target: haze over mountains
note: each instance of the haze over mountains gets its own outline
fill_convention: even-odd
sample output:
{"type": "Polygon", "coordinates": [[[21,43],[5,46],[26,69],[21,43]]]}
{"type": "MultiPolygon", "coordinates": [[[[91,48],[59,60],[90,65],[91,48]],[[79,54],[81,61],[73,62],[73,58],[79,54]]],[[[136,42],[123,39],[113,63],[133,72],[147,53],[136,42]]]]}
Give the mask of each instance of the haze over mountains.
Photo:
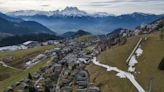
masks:
{"type": "Polygon", "coordinates": [[[112,15],[102,12],[100,13],[90,14],[84,11],[80,10],[76,7],[67,7],[63,10],[49,11],[50,12],[44,11],[37,11],[31,10],[19,11],[7,13],[8,15],[13,16],[24,19],[24,20],[35,21],[40,23],[44,25],[53,31],[59,34],[62,34],[66,32],[72,31],[76,31],[80,29],[90,32],[94,34],[103,34],[108,33],[115,29],[120,28],[126,28],[133,29],[137,26],[142,24],[146,24],[151,22],[155,20],[164,16],[163,14],[159,15],[151,14],[137,13],[137,12],[130,14],[126,14],[118,16],[112,15]]]}
{"type": "Polygon", "coordinates": [[[14,34],[20,34],[18,35],[22,34],[26,34],[37,33],[41,33],[54,34],[54,32],[53,32],[46,27],[39,23],[32,21],[25,21],[19,18],[16,18],[10,17],[4,14],[0,13],[0,33],[7,33],[12,34],[16,35],[14,34]]]}

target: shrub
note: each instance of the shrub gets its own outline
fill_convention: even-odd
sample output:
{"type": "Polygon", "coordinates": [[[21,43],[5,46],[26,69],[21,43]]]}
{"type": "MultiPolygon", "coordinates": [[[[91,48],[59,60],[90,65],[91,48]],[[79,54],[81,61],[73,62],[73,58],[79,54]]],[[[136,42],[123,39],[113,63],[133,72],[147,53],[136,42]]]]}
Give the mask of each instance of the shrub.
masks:
{"type": "Polygon", "coordinates": [[[164,59],[163,57],[158,67],[160,70],[164,70],[164,59]]]}

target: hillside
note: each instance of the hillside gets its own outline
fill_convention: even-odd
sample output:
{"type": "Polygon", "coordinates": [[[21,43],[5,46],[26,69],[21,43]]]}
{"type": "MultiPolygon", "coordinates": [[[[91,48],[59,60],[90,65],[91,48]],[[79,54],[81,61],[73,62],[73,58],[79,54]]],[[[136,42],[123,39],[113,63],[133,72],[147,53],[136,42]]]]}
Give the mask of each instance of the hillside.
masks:
{"type": "Polygon", "coordinates": [[[16,18],[8,16],[0,12],[0,17],[9,21],[20,22],[24,20],[20,18],[16,18]]]}
{"type": "Polygon", "coordinates": [[[63,37],[68,38],[72,37],[75,33],[76,32],[66,32],[62,34],[63,37]]]}
{"type": "Polygon", "coordinates": [[[17,34],[22,34],[37,33],[43,33],[54,34],[54,32],[53,32],[46,27],[36,22],[32,21],[23,21],[23,20],[18,22],[15,18],[15,21],[13,17],[13,19],[9,17],[4,17],[5,15],[1,17],[0,15],[0,30],[1,28],[0,32],[2,33],[17,34]]]}
{"type": "MultiPolygon", "coordinates": [[[[36,21],[44,25],[55,32],[62,34],[69,31],[77,31],[78,29],[82,29],[87,30],[93,34],[103,34],[108,33],[118,28],[128,28],[132,29],[139,25],[149,23],[157,19],[162,17],[164,15],[160,15],[148,14],[138,13],[126,14],[118,16],[110,15],[103,15],[99,14],[97,15],[93,14],[93,15],[85,13],[82,13],[86,11],[82,11],[76,8],[70,8],[69,11],[66,7],[66,9],[60,11],[56,11],[49,13],[40,13],[36,11],[32,11],[35,13],[29,13],[34,15],[28,16],[28,13],[24,14],[27,11],[23,11],[22,10],[22,14],[15,14],[18,17],[20,17],[27,20],[36,21]],[[50,14],[51,15],[46,15],[46,14],[50,14]]],[[[21,13],[21,11],[19,12],[20,13],[21,13]]]]}
{"type": "Polygon", "coordinates": [[[91,35],[92,34],[83,30],[79,30],[71,37],[78,37],[87,35],[91,35]]]}
{"type": "Polygon", "coordinates": [[[0,67],[0,71],[4,71],[2,72],[1,72],[3,76],[2,77],[6,76],[3,74],[6,74],[10,76],[6,79],[2,81],[0,81],[0,92],[3,92],[3,88],[4,89],[14,83],[28,76],[29,73],[33,73],[37,71],[44,66],[50,61],[52,61],[52,59],[51,58],[47,58],[43,60],[32,67],[28,69],[25,71],[19,71],[8,68],[1,66],[0,67]]]}
{"type": "Polygon", "coordinates": [[[48,50],[53,48],[56,46],[50,45],[46,46],[40,46],[36,47],[23,50],[15,51],[1,52],[0,53],[0,60],[7,60],[8,61],[7,58],[11,58],[10,59],[9,61],[11,62],[7,62],[6,63],[11,66],[14,67],[22,69],[24,67],[26,59],[27,60],[29,60],[27,59],[35,56],[39,54],[45,52],[43,51],[48,50]]]}
{"type": "Polygon", "coordinates": [[[156,34],[152,34],[148,35],[148,40],[143,42],[143,48],[144,52],[142,56],[138,59],[141,63],[139,63],[136,67],[138,72],[139,70],[141,73],[136,75],[136,76],[140,83],[142,83],[144,88],[148,87],[148,84],[149,86],[151,81],[153,82],[152,85],[152,91],[157,92],[163,92],[164,88],[163,89],[164,83],[163,85],[164,79],[163,81],[164,76],[164,74],[163,76],[164,71],[160,71],[158,68],[159,64],[164,56],[164,48],[163,50],[164,45],[164,41],[162,40],[160,40],[159,33],[154,33],[156,34]]]}
{"type": "Polygon", "coordinates": [[[14,35],[7,33],[1,33],[0,31],[0,40],[7,37],[12,36],[14,35]]]}
{"type": "MultiPolygon", "coordinates": [[[[164,76],[163,75],[163,71],[158,70],[158,66],[161,60],[164,56],[164,50],[162,49],[164,46],[164,41],[159,39],[159,32],[157,32],[155,33],[133,37],[129,38],[127,43],[124,45],[118,45],[108,49],[100,54],[98,57],[98,60],[105,64],[115,67],[117,67],[120,69],[127,71],[128,67],[126,63],[126,60],[128,56],[129,56],[138,40],[141,37],[146,38],[144,37],[148,37],[148,39],[143,41],[142,42],[143,55],[137,59],[139,62],[136,67],[136,73],[134,73],[136,79],[146,91],[148,91],[151,80],[152,82],[153,80],[152,87],[153,92],[163,92],[163,83],[164,81],[162,80],[164,76]]],[[[91,76],[90,77],[92,82],[96,84],[96,85],[100,87],[102,92],[109,92],[107,91],[114,92],[137,92],[137,91],[131,83],[126,79],[122,79],[118,77],[116,77],[116,73],[114,72],[106,72],[106,70],[92,64],[87,67],[87,68],[89,71],[91,76]]]]}
{"type": "Polygon", "coordinates": [[[30,41],[37,41],[41,42],[49,40],[58,40],[63,38],[52,34],[27,34],[25,35],[17,35],[4,38],[0,40],[0,44],[1,48],[3,46],[8,46],[20,44],[24,42],[32,40],[30,41]]]}
{"type": "Polygon", "coordinates": [[[87,35],[91,35],[92,34],[83,30],[79,30],[76,32],[67,32],[62,35],[62,36],[66,38],[71,38],[69,37],[75,38],[87,35]]]}

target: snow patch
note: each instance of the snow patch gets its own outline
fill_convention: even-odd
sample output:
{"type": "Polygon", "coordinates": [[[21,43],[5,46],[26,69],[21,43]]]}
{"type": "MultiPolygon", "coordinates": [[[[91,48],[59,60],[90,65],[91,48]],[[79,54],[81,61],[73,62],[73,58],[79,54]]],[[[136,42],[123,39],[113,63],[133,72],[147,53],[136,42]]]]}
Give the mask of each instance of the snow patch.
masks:
{"type": "Polygon", "coordinates": [[[125,75],[121,73],[118,73],[115,75],[121,78],[126,78],[126,76],[125,75]]]}
{"type": "Polygon", "coordinates": [[[135,67],[134,67],[136,63],[137,65],[138,61],[137,62],[136,57],[137,56],[133,55],[130,60],[128,65],[129,65],[128,71],[130,72],[134,72],[135,71],[135,67]]]}
{"type": "Polygon", "coordinates": [[[135,54],[136,52],[137,57],[141,56],[143,52],[143,51],[140,47],[136,50],[135,54]]]}
{"type": "Polygon", "coordinates": [[[131,72],[135,72],[135,67],[129,66],[128,71],[131,72]]]}
{"type": "Polygon", "coordinates": [[[99,63],[96,59],[96,57],[94,57],[92,61],[95,65],[102,67],[107,69],[107,71],[113,71],[117,72],[117,75],[115,75],[123,78],[124,77],[125,79],[125,77],[130,80],[132,84],[136,87],[139,92],[145,92],[145,91],[142,87],[136,80],[134,76],[135,75],[130,74],[132,73],[126,72],[121,70],[116,67],[112,67],[104,64],[99,63]]]}

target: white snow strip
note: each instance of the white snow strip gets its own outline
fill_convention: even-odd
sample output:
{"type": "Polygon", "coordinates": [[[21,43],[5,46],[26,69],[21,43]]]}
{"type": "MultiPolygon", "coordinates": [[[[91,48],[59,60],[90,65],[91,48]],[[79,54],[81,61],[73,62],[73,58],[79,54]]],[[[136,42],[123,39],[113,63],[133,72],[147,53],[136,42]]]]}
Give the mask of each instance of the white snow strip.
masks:
{"type": "Polygon", "coordinates": [[[126,78],[126,76],[125,75],[121,73],[118,73],[115,75],[121,78],[126,78]]]}
{"type": "Polygon", "coordinates": [[[112,67],[104,64],[99,63],[96,59],[96,57],[93,58],[93,63],[96,65],[107,69],[107,71],[114,71],[120,74],[116,74],[119,76],[123,78],[124,77],[128,78],[131,82],[137,89],[139,92],[145,92],[145,91],[141,86],[135,79],[135,78],[131,73],[127,72],[121,70],[116,67],[112,67]]]}
{"type": "Polygon", "coordinates": [[[128,71],[131,72],[135,72],[135,67],[129,66],[128,71]]]}
{"type": "Polygon", "coordinates": [[[138,61],[137,62],[136,57],[137,56],[133,55],[130,60],[128,65],[129,65],[128,71],[130,72],[134,72],[135,71],[135,67],[134,67],[136,63],[137,65],[138,61]]]}
{"type": "Polygon", "coordinates": [[[135,66],[136,63],[137,65],[138,61],[136,59],[136,57],[137,56],[133,55],[130,60],[129,62],[129,66],[133,66],[131,67],[135,66]]]}
{"type": "Polygon", "coordinates": [[[137,57],[141,56],[143,52],[143,51],[140,47],[136,50],[135,54],[136,52],[137,57]]]}

